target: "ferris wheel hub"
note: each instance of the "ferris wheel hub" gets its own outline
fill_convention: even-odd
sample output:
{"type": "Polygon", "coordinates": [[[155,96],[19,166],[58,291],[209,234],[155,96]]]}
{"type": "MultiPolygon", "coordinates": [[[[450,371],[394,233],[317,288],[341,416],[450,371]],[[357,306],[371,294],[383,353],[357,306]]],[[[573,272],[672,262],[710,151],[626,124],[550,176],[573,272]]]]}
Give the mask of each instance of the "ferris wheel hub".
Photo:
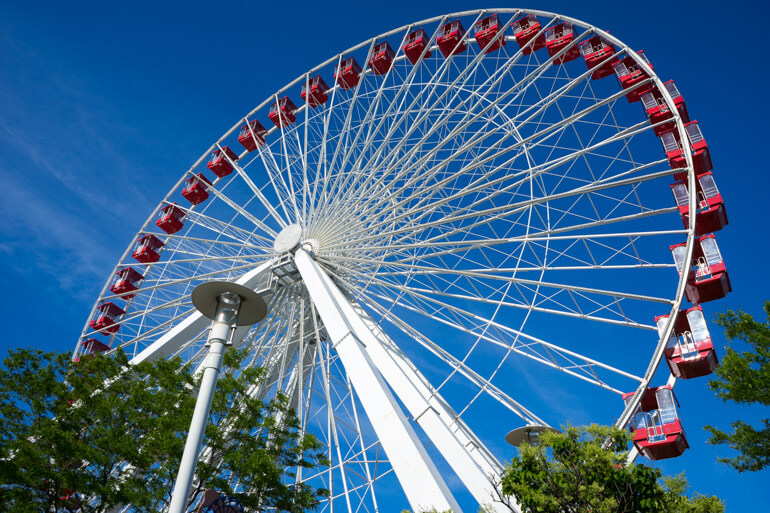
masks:
{"type": "Polygon", "coordinates": [[[285,227],[279,232],[274,241],[274,250],[278,253],[294,252],[299,246],[301,241],[302,229],[299,224],[294,223],[285,227]]]}
{"type": "MultiPolygon", "coordinates": [[[[258,388],[265,397],[285,389],[308,412],[328,410],[335,415],[302,415],[301,428],[339,446],[325,470],[306,474],[302,483],[327,484],[342,479],[344,493],[331,494],[325,509],[359,500],[363,510],[371,507],[354,490],[366,489],[375,510],[375,491],[401,488],[413,507],[455,501],[443,488],[441,475],[430,469],[432,454],[441,454],[457,481],[482,505],[492,495],[488,476],[499,476],[502,465],[473,430],[492,415],[507,423],[511,412],[528,424],[506,434],[507,443],[536,445],[551,429],[513,395],[521,395],[546,410],[548,421],[568,421],[573,410],[593,416],[605,406],[570,380],[619,394],[635,386],[616,425],[625,425],[641,403],[656,406],[641,393],[664,358],[673,372],[690,364],[711,372],[716,364],[713,348],[694,355],[689,341],[671,353],[668,339],[694,326],[683,299],[723,296],[731,287],[723,263],[699,267],[718,276],[689,283],[712,234],[727,224],[724,203],[711,177],[711,154],[672,81],[662,83],[644,56],[595,26],[545,13],[503,8],[497,15],[473,10],[408,25],[362,42],[311,69],[262,102],[220,138],[208,162],[205,154],[179,181],[140,230],[133,253],[127,250],[102,290],[79,339],[75,355],[129,348],[135,363],[179,354],[188,363],[210,365],[201,346],[242,344],[250,362],[264,366],[273,385],[258,388]],[[660,329],[648,369],[614,348],[617,337],[642,347],[650,333],[629,334],[627,328],[660,329]],[[564,331],[588,331],[599,321],[610,328],[589,347],[564,331]],[[618,95],[643,105],[648,124],[622,112],[618,95]],[[235,322],[262,319],[265,299],[273,312],[261,329],[235,331],[235,322]],[[518,386],[519,361],[533,364],[531,387],[518,386]],[[671,266],[669,248],[680,276],[675,289],[662,273],[671,266]],[[669,162],[675,184],[661,183],[668,173],[647,171],[661,162],[669,162]],[[221,282],[190,287],[214,275],[236,280],[240,290],[221,282]],[[658,201],[656,194],[671,187],[677,206],[658,201]],[[672,309],[651,326],[653,304],[672,309]],[[647,151],[655,136],[662,142],[666,157],[647,151]],[[593,87],[594,81],[615,76],[619,87],[593,87]],[[208,316],[219,326],[218,339],[204,329],[208,316]],[[671,247],[670,233],[686,233],[687,241],[671,247]],[[199,313],[183,312],[189,296],[199,313]],[[196,208],[174,204],[182,185],[181,198],[196,208]],[[404,435],[411,422],[424,431],[404,435]],[[584,399],[580,405],[571,404],[569,392],[584,399]],[[359,425],[359,404],[368,420],[359,425]],[[699,212],[699,194],[709,208],[699,212]],[[204,171],[226,182],[210,181],[204,171]]],[[[674,454],[687,448],[683,432],[664,442],[638,429],[641,454],[674,454]]]]}
{"type": "Polygon", "coordinates": [[[312,255],[316,255],[319,249],[320,244],[318,240],[314,238],[308,238],[302,241],[301,247],[312,255]]]}

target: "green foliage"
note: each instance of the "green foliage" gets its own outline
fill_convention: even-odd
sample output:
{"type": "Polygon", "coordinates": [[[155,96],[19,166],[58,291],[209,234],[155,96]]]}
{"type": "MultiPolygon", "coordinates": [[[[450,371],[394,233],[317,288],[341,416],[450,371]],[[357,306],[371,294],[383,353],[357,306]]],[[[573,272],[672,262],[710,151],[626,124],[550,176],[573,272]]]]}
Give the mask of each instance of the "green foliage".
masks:
{"type": "Polygon", "coordinates": [[[502,480],[502,490],[505,495],[516,497],[525,510],[542,513],[583,512],[590,511],[599,513],[664,511],[665,493],[657,483],[659,471],[640,465],[633,465],[627,470],[623,468],[628,438],[626,433],[617,429],[593,425],[586,428],[569,427],[562,433],[543,432],[539,446],[521,445],[519,456],[511,461],[502,480]],[[606,439],[611,446],[609,451],[603,448],[606,439]]]}
{"type": "MultiPolygon", "coordinates": [[[[738,403],[770,406],[770,301],[766,301],[764,307],[767,319],[764,323],[756,321],[749,313],[729,311],[718,316],[717,323],[725,328],[728,341],[740,340],[750,346],[750,350],[739,352],[729,346],[716,371],[716,378],[709,381],[709,387],[724,401],[734,401],[738,403]]],[[[705,426],[711,435],[709,442],[716,445],[725,444],[740,453],[735,458],[718,458],[722,462],[728,464],[740,472],[761,470],[770,464],[770,419],[764,417],[760,428],[741,421],[735,421],[731,423],[733,430],[729,434],[711,426],[705,426]]]]}
{"type": "MultiPolygon", "coordinates": [[[[122,504],[131,504],[136,511],[156,512],[168,506],[193,409],[195,380],[190,369],[176,359],[128,366],[128,359],[120,350],[110,358],[96,354],[71,363],[67,355],[22,349],[9,352],[0,373],[0,502],[6,512],[65,511],[81,496],[84,512],[102,512],[122,504]]],[[[213,448],[199,467],[197,484],[190,497],[192,504],[205,488],[212,487],[240,498],[251,512],[257,507],[272,506],[281,511],[300,512],[313,507],[326,490],[294,485],[283,468],[307,468],[324,463],[318,440],[298,434],[296,418],[283,397],[266,404],[248,397],[246,391],[261,380],[261,370],[251,368],[236,372],[244,355],[230,351],[226,356],[226,371],[220,381],[211,410],[211,425],[207,428],[205,444],[213,448]],[[234,477],[256,494],[235,493],[224,476],[234,477]]]]}
{"type": "Polygon", "coordinates": [[[640,464],[625,466],[629,434],[614,427],[592,425],[587,427],[568,427],[561,433],[544,432],[541,436],[538,446],[523,444],[519,449],[519,455],[509,463],[501,482],[503,496],[515,497],[524,510],[533,513],[623,513],[659,513],[663,512],[686,513],[723,513],[724,507],[719,499],[698,497],[690,499],[682,495],[688,489],[683,475],[673,479],[668,489],[660,483],[660,471],[640,464]]]}
{"type": "MultiPolygon", "coordinates": [[[[439,511],[435,508],[430,508],[432,509],[419,511],[418,513],[452,513],[452,511],[451,510],[447,510],[442,512],[439,511]]],[[[407,510],[403,510],[402,513],[411,513],[407,510]]]]}
{"type": "Polygon", "coordinates": [[[685,495],[689,490],[689,485],[683,472],[676,476],[668,476],[663,478],[663,484],[667,491],[668,511],[675,513],[723,513],[725,510],[725,505],[720,499],[715,496],[708,496],[695,493],[691,499],[685,495]]]}
{"type": "MultiPolygon", "coordinates": [[[[289,408],[289,399],[281,394],[268,404],[247,395],[248,388],[261,377],[262,369],[246,368],[237,373],[227,373],[220,377],[212,407],[212,416],[206,435],[212,450],[209,457],[199,463],[198,472],[201,483],[196,490],[200,493],[210,486],[225,494],[237,497],[246,509],[260,510],[274,508],[279,511],[300,512],[313,508],[320,497],[326,496],[327,490],[316,490],[305,484],[287,484],[287,476],[293,482],[299,469],[310,469],[319,464],[328,465],[319,441],[311,435],[298,436],[299,420],[289,408]],[[224,415],[234,403],[238,404],[239,416],[224,415]],[[241,493],[233,489],[231,485],[235,480],[249,493],[241,493]],[[223,461],[227,463],[227,480],[217,465],[223,461]]],[[[246,353],[231,352],[225,354],[225,366],[238,370],[246,353]]]]}

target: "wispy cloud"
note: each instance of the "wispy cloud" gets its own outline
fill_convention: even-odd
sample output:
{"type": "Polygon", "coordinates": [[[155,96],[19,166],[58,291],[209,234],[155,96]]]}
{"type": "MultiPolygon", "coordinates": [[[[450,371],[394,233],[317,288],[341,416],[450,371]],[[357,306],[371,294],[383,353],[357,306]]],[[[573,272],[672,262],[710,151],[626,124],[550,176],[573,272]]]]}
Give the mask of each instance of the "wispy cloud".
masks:
{"type": "Polygon", "coordinates": [[[59,63],[47,60],[37,51],[10,35],[2,40],[0,88],[3,110],[0,128],[0,258],[6,271],[47,277],[44,283],[53,284],[85,303],[94,300],[106,276],[141,224],[165,191],[154,183],[140,152],[121,144],[132,141],[137,129],[102,96],[94,92],[95,84],[75,74],[59,63]]]}
{"type": "Polygon", "coordinates": [[[0,216],[3,220],[2,229],[3,241],[0,245],[0,258],[5,261],[6,273],[9,269],[21,274],[37,274],[43,283],[53,284],[79,300],[93,299],[94,289],[100,287],[94,281],[95,276],[104,277],[105,270],[116,257],[116,250],[105,244],[105,238],[76,215],[63,210],[55,201],[33,189],[21,186],[17,182],[11,194],[0,203],[0,216]]]}

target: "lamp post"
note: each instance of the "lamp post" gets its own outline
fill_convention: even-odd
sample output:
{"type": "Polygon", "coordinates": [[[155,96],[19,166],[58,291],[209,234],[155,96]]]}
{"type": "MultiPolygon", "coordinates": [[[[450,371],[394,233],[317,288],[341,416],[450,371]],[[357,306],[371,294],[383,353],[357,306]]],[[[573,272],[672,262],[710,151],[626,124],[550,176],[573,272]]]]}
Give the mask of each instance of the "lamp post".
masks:
{"type": "Polygon", "coordinates": [[[523,442],[525,442],[530,445],[539,445],[539,438],[542,433],[547,431],[552,432],[560,432],[556,429],[548,426],[535,424],[526,424],[528,425],[512,430],[506,435],[505,440],[510,444],[518,448],[523,442]]]}
{"type": "Polygon", "coordinates": [[[214,281],[201,284],[192,291],[192,303],[205,316],[213,320],[207,342],[209,349],[203,364],[203,375],[190,427],[169,508],[169,513],[182,513],[186,511],[189,492],[195,472],[197,462],[219,372],[221,368],[225,347],[232,344],[231,337],[236,326],[252,325],[264,318],[267,311],[265,301],[254,291],[246,287],[234,283],[214,281]]]}

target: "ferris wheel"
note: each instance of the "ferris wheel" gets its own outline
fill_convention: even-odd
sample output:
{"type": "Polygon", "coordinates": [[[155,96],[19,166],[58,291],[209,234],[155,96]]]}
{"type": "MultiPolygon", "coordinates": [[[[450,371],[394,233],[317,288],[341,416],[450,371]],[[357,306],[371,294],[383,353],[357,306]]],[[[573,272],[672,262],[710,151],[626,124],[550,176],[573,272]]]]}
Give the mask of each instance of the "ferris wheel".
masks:
{"type": "Polygon", "coordinates": [[[320,511],[378,511],[383,503],[459,512],[492,501],[492,484],[509,453],[503,437],[513,428],[592,422],[632,425],[636,449],[652,459],[679,455],[687,446],[669,394],[675,380],[709,373],[717,363],[699,304],[729,293],[729,279],[712,234],[728,222],[715,184],[706,142],[673,82],[659,79],[647,58],[608,33],[579,20],[540,11],[501,9],[463,12],[432,18],[381,34],[331,57],[270,95],[222,135],[167,193],[121,258],[97,300],[74,353],[124,349],[135,362],[178,356],[196,366],[204,356],[208,320],[195,310],[189,295],[198,284],[211,280],[232,281],[256,291],[268,302],[268,316],[256,326],[238,328],[232,342],[249,350],[248,364],[267,367],[267,379],[253,394],[265,398],[280,390],[289,396],[305,430],[325,443],[330,466],[299,474],[296,478],[331,490],[320,511]],[[663,358],[672,372],[666,385],[649,388],[663,358]],[[671,411],[680,431],[655,430],[672,423],[671,411]]]}

